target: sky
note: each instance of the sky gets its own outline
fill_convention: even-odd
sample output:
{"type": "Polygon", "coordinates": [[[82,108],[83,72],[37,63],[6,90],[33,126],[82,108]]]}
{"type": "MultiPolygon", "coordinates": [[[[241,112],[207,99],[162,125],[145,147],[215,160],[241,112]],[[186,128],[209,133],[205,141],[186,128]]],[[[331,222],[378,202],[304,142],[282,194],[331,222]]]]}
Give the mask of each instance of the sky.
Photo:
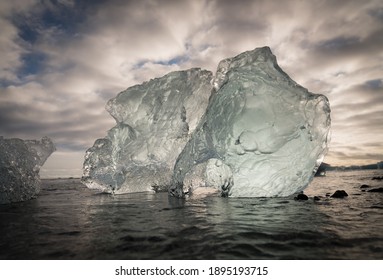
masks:
{"type": "Polygon", "coordinates": [[[48,160],[41,171],[41,176],[80,176],[86,149],[92,146],[96,139],[105,137],[108,130],[115,125],[115,121],[105,110],[106,102],[128,87],[173,71],[198,67],[215,72],[220,60],[263,46],[269,46],[275,55],[281,68],[295,81],[312,92],[326,95],[330,101],[332,125],[332,133],[329,151],[324,161],[332,165],[361,165],[383,161],[383,2],[366,0],[264,1],[208,1],[150,0],[134,1],[112,0],[0,0],[0,134],[6,138],[39,139],[46,135],[55,142],[57,150],[48,160]]]}

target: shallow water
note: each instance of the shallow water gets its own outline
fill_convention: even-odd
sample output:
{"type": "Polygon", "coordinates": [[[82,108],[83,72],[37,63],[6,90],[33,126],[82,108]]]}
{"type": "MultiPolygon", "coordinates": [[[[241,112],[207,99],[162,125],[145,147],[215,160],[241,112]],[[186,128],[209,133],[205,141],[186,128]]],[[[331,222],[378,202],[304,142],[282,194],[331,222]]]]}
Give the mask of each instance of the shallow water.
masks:
{"type": "Polygon", "coordinates": [[[315,178],[305,193],[311,198],[306,201],[296,201],[293,197],[285,198],[227,198],[213,197],[182,200],[170,197],[165,193],[141,193],[114,196],[96,193],[86,188],[77,179],[66,179],[44,180],[42,190],[38,198],[30,201],[8,205],[0,205],[0,259],[383,259],[383,193],[373,193],[361,190],[360,185],[367,184],[376,187],[383,187],[383,181],[371,180],[372,176],[383,176],[383,169],[374,171],[328,172],[328,176],[315,178]],[[346,198],[340,199],[331,198],[325,195],[338,189],[343,189],[350,195],[346,198]],[[320,201],[314,201],[313,196],[320,196],[320,201]]]}

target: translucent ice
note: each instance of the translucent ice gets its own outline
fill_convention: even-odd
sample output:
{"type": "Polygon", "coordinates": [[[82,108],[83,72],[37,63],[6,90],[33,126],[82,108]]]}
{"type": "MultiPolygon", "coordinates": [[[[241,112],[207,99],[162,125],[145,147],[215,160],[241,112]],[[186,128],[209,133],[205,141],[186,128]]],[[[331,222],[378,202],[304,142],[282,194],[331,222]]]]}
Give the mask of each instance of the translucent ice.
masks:
{"type": "Polygon", "coordinates": [[[23,140],[15,138],[13,139],[5,139],[0,136],[0,204],[3,204],[13,202],[24,201],[34,197],[40,192],[40,183],[39,170],[46,160],[55,150],[53,142],[47,137],[43,137],[41,141],[35,140],[23,140]]]}
{"type": "Polygon", "coordinates": [[[267,46],[221,61],[215,77],[208,71],[197,69],[175,72],[127,89],[108,102],[106,108],[118,124],[102,139],[98,139],[85,155],[83,181],[89,187],[112,193],[136,192],[167,189],[171,195],[182,197],[186,195],[214,193],[224,196],[287,196],[304,189],[312,179],[327,150],[330,127],[330,110],[327,98],[322,95],[312,94],[289,78],[278,66],[275,57],[267,46]]]}
{"type": "Polygon", "coordinates": [[[330,110],[328,101],[325,96],[311,93],[290,79],[288,75],[281,70],[269,48],[265,47],[243,53],[235,57],[221,61],[213,82],[214,89],[206,112],[192,136],[177,160],[174,171],[173,185],[169,190],[171,195],[182,197],[193,192],[207,192],[205,188],[212,188],[223,196],[254,197],[288,196],[304,189],[312,179],[327,150],[330,127],[330,110]]]}
{"type": "MultiPolygon", "coordinates": [[[[231,168],[221,161],[220,159],[210,158],[210,159],[202,163],[197,164],[192,166],[192,168],[186,173],[184,178],[183,183],[187,190],[187,194],[192,194],[194,195],[199,194],[203,195],[210,194],[217,194],[223,196],[227,196],[230,188],[233,184],[233,175],[231,171],[231,168]]],[[[181,193],[180,196],[185,195],[181,193]]]]}
{"type": "Polygon", "coordinates": [[[86,152],[84,164],[84,171],[82,180],[88,187],[111,193],[125,193],[167,189],[171,182],[175,161],[189,139],[191,134],[195,129],[206,109],[211,91],[212,72],[199,69],[191,69],[186,71],[173,72],[166,75],[129,88],[108,102],[106,106],[107,111],[115,118],[117,125],[109,131],[105,138],[96,140],[95,144],[86,152]]]}

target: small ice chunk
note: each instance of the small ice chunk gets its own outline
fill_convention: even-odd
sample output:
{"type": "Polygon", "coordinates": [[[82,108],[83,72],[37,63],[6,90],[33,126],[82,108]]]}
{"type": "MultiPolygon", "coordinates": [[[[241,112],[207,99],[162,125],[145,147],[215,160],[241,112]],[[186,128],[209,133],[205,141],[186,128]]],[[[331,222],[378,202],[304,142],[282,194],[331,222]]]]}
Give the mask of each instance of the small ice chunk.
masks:
{"type": "Polygon", "coordinates": [[[55,146],[49,137],[43,137],[41,141],[35,140],[23,140],[15,138],[11,139],[6,139],[0,136],[0,204],[23,201],[36,197],[40,190],[40,181],[39,172],[40,168],[45,162],[48,157],[55,151],[55,146]]]}

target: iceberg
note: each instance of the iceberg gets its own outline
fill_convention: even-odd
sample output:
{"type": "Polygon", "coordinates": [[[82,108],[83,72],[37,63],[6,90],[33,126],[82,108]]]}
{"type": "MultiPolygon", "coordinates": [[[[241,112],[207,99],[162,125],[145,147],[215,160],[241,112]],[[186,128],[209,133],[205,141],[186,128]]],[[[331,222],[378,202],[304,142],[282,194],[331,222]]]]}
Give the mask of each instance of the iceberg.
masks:
{"type": "Polygon", "coordinates": [[[37,196],[40,191],[40,179],[39,174],[40,168],[51,154],[55,151],[55,147],[51,139],[47,137],[44,137],[40,140],[24,140],[16,138],[8,139],[0,137],[0,204],[4,204],[14,202],[26,201],[37,196]]]}
{"type": "Polygon", "coordinates": [[[106,109],[116,121],[116,126],[109,130],[105,138],[96,140],[93,146],[87,150],[84,161],[82,182],[89,188],[116,194],[123,193],[167,190],[172,181],[173,169],[177,158],[190,138],[191,133],[195,130],[207,107],[211,91],[211,82],[213,75],[210,71],[194,68],[189,70],[173,72],[159,78],[153,79],[140,85],[133,86],[120,93],[114,98],[107,102],[106,109]]]}
{"type": "Polygon", "coordinates": [[[169,190],[170,195],[181,197],[197,192],[201,192],[200,188],[212,188],[222,196],[245,197],[261,197],[288,196],[303,190],[313,178],[327,151],[330,134],[330,108],[328,100],[324,95],[314,94],[297,84],[278,66],[276,58],[267,46],[240,54],[235,57],[226,59],[220,62],[213,82],[213,92],[205,114],[177,160],[174,171],[173,182],[169,190]]]}
{"type": "Polygon", "coordinates": [[[314,94],[297,84],[278,66],[276,58],[267,46],[248,51],[220,62],[215,76],[209,71],[197,68],[174,72],[129,88],[107,102],[106,109],[116,121],[116,126],[110,129],[106,137],[95,141],[94,145],[85,154],[82,182],[90,188],[116,194],[149,191],[168,191],[171,196],[182,197],[201,194],[214,194],[222,196],[251,197],[289,196],[304,189],[309,184],[327,152],[330,135],[330,105],[325,95],[314,94]]]}

